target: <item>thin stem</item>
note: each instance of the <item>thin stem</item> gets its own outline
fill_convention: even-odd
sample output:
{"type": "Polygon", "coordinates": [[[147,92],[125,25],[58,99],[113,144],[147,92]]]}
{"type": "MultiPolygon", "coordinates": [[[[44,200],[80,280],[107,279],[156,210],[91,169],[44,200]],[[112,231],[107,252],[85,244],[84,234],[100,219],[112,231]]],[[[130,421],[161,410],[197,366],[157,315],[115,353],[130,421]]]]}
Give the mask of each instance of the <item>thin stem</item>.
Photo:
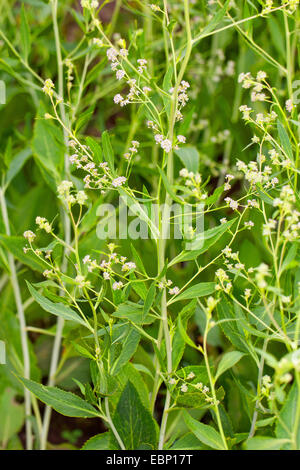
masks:
{"type": "Polygon", "coordinates": [[[115,427],[110,414],[108,398],[106,398],[104,399],[105,403],[105,410],[108,423],[110,427],[122,450],[126,450],[126,448],[116,428],[115,427]]]}
{"type": "MultiPolygon", "coordinates": [[[[58,0],[52,0],[52,15],[56,49],[58,73],[58,92],[62,99],[64,95],[63,74],[63,66],[59,32],[57,20],[57,12],[58,0]]],[[[59,317],[57,321],[56,332],[52,351],[49,375],[48,385],[52,387],[55,383],[55,378],[59,359],[64,323],[64,318],[59,317]]],[[[46,447],[52,409],[49,405],[45,409],[41,442],[41,448],[43,451],[46,447]]],[[[67,246],[71,244],[71,228],[70,221],[65,211],[63,217],[64,222],[65,242],[67,246]]],[[[68,249],[65,245],[63,265],[62,268],[63,273],[67,268],[67,261],[68,249]]],[[[66,117],[64,105],[61,102],[60,106],[60,113],[63,122],[66,122],[66,117]]],[[[64,166],[66,175],[69,175],[69,166],[68,155],[66,152],[64,166]]],[[[64,142],[67,148],[68,140],[68,135],[64,127],[64,142]]]]}
{"type": "MultiPolygon", "coordinates": [[[[27,333],[26,328],[26,321],[23,307],[21,294],[14,258],[12,254],[8,252],[8,262],[9,264],[11,281],[13,289],[20,327],[21,343],[23,358],[23,374],[25,379],[30,379],[30,358],[27,333]]],[[[32,427],[30,419],[31,415],[31,396],[29,390],[24,387],[25,414],[26,416],[26,446],[27,450],[32,450],[33,442],[32,427]]],[[[0,190],[0,197],[1,211],[6,233],[9,237],[11,235],[5,195],[2,187],[0,190]]]]}
{"type": "MultiPolygon", "coordinates": [[[[173,142],[174,130],[178,100],[178,90],[188,64],[192,48],[192,40],[190,24],[189,9],[189,4],[188,0],[184,0],[185,23],[187,36],[187,44],[186,53],[177,78],[172,97],[169,121],[169,128],[168,137],[172,144],[173,142]]],[[[163,269],[165,262],[165,233],[169,223],[168,216],[168,207],[172,200],[171,196],[167,192],[165,199],[164,209],[161,217],[160,238],[158,241],[158,267],[159,273],[163,269]]],[[[166,347],[167,359],[167,369],[168,377],[172,372],[172,347],[167,314],[167,305],[166,288],[165,288],[162,295],[161,306],[161,312],[164,338],[166,347]]],[[[159,440],[159,450],[163,449],[167,424],[169,410],[171,399],[170,391],[167,389],[164,407],[161,424],[159,440]]],[[[167,178],[172,186],[173,180],[173,153],[171,150],[168,154],[167,165],[167,178]]],[[[165,9],[167,5],[165,1],[165,9]]]]}
{"type": "Polygon", "coordinates": [[[207,337],[209,330],[209,321],[207,318],[206,322],[206,326],[203,341],[203,350],[202,350],[204,357],[207,372],[209,379],[210,384],[213,398],[214,402],[214,408],[216,416],[218,426],[219,430],[224,446],[225,449],[228,450],[228,447],[223,428],[222,422],[220,416],[217,400],[215,388],[215,380],[213,376],[212,375],[209,363],[208,355],[207,350],[207,337]]]}

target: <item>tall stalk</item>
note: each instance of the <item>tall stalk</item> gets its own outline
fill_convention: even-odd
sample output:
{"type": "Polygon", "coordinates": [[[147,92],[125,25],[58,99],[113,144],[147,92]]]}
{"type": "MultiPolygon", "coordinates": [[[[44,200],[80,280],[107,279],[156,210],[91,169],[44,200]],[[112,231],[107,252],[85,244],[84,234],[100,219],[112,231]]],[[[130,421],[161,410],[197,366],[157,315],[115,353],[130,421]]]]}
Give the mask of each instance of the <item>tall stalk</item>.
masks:
{"type": "MultiPolygon", "coordinates": [[[[52,17],[56,49],[58,76],[58,93],[61,98],[64,98],[63,65],[62,59],[60,38],[57,19],[57,14],[58,0],[51,0],[52,6],[52,17]]],[[[58,317],[56,328],[56,333],[53,346],[50,365],[48,385],[52,387],[55,383],[55,377],[59,359],[64,323],[64,318],[58,317]]],[[[46,406],[44,414],[41,441],[41,449],[45,451],[47,443],[47,439],[51,417],[52,408],[50,406],[46,406]]],[[[65,211],[63,212],[64,232],[66,245],[70,245],[71,239],[71,224],[68,215],[65,211]]],[[[64,167],[66,178],[69,174],[69,165],[68,154],[66,151],[64,158],[64,167]]],[[[64,256],[62,267],[62,271],[67,270],[67,261],[68,249],[65,245],[64,256]]],[[[59,106],[61,118],[64,123],[66,122],[66,115],[63,101],[59,106]]],[[[63,129],[65,146],[68,147],[68,135],[64,127],[63,129]]]]}
{"type": "MultiPolygon", "coordinates": [[[[8,253],[8,261],[9,265],[11,282],[13,289],[20,327],[21,344],[23,357],[23,374],[26,379],[30,379],[30,358],[27,333],[26,328],[26,321],[23,307],[21,293],[16,268],[14,257],[11,253],[8,253]]],[[[26,433],[26,450],[32,450],[33,446],[33,442],[32,425],[30,420],[31,414],[31,397],[28,389],[24,387],[24,397],[26,421],[25,425],[26,433]]],[[[0,195],[1,213],[5,228],[6,235],[10,236],[11,234],[4,189],[0,187],[0,195]]]]}
{"type": "MultiPolygon", "coordinates": [[[[179,71],[173,93],[171,99],[171,106],[169,120],[168,138],[173,144],[174,130],[178,100],[178,90],[188,64],[192,48],[192,39],[190,26],[189,5],[189,0],[184,0],[184,4],[185,24],[187,36],[187,43],[185,56],[179,71]]],[[[164,208],[161,218],[160,229],[160,238],[158,241],[158,269],[161,273],[165,263],[165,257],[166,245],[165,234],[169,223],[168,208],[172,201],[172,197],[166,192],[164,208]]],[[[167,371],[168,377],[172,372],[172,347],[168,321],[167,306],[166,287],[162,293],[161,308],[161,312],[163,331],[165,341],[167,358],[167,371]]],[[[163,449],[169,410],[171,399],[170,391],[167,389],[161,424],[158,449],[163,449]]],[[[172,150],[168,153],[167,164],[167,178],[171,185],[173,184],[174,175],[173,174],[173,153],[172,150]]],[[[168,4],[165,1],[165,6],[168,4]]]]}

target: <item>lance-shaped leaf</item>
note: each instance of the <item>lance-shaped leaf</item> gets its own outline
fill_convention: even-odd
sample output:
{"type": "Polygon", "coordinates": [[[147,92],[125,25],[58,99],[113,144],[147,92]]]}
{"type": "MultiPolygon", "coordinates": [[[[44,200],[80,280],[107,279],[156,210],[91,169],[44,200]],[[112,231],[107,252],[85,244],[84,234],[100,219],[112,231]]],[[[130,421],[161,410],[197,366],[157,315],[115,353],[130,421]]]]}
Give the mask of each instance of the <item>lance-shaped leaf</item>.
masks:
{"type": "Polygon", "coordinates": [[[137,391],[132,383],[128,381],[120,397],[113,419],[114,424],[127,450],[138,450],[155,449],[157,444],[157,425],[150,413],[143,405],[137,391]]]}
{"type": "Polygon", "coordinates": [[[207,251],[210,247],[214,245],[225,232],[227,232],[234,222],[235,222],[236,218],[235,218],[227,222],[197,235],[195,238],[188,242],[187,246],[191,249],[186,249],[177,256],[169,263],[169,267],[177,263],[196,259],[196,258],[207,251]]]}
{"type": "Polygon", "coordinates": [[[27,282],[28,288],[32,296],[37,302],[44,310],[57,316],[61,317],[66,320],[70,320],[85,326],[87,327],[87,323],[73,310],[69,307],[61,303],[55,303],[51,301],[38,292],[34,287],[27,282]]]}
{"type": "Polygon", "coordinates": [[[200,297],[212,294],[215,290],[216,283],[212,282],[204,282],[195,285],[185,290],[180,294],[171,299],[168,303],[169,305],[175,302],[182,300],[191,299],[200,297]]]}
{"type": "Polygon", "coordinates": [[[199,422],[194,419],[184,410],[184,419],[187,426],[200,441],[210,447],[217,450],[226,450],[220,434],[212,427],[208,425],[199,422]]]}
{"type": "Polygon", "coordinates": [[[74,417],[80,417],[87,418],[100,417],[100,413],[91,405],[76,395],[70,392],[67,392],[56,387],[45,386],[25,378],[18,377],[27,389],[31,392],[40,400],[65,416],[74,417]]]}
{"type": "Polygon", "coordinates": [[[245,354],[238,351],[230,351],[232,352],[225,353],[222,358],[218,366],[217,372],[215,377],[215,381],[216,380],[227,370],[234,366],[245,354]]]}

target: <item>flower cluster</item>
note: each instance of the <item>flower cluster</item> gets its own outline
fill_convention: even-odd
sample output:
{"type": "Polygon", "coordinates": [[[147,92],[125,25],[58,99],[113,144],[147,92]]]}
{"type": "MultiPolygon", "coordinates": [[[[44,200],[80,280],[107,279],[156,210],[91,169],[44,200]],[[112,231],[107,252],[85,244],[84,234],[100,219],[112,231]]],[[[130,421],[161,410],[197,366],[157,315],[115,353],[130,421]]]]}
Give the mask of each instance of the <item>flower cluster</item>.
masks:
{"type": "Polygon", "coordinates": [[[44,87],[42,89],[45,94],[51,97],[53,96],[54,92],[54,84],[50,78],[48,79],[46,79],[44,83],[44,87]]]}
{"type": "Polygon", "coordinates": [[[268,165],[262,166],[261,164],[266,158],[262,153],[259,156],[260,161],[260,165],[255,161],[251,161],[247,164],[239,160],[236,165],[237,169],[243,172],[246,180],[250,183],[250,187],[255,187],[256,185],[260,185],[267,189],[273,188],[277,185],[279,181],[277,177],[272,176],[273,169],[268,165]]]}
{"type": "Polygon", "coordinates": [[[208,404],[213,405],[211,404],[219,405],[219,400],[214,400],[213,396],[210,395],[210,388],[206,385],[201,382],[197,382],[197,377],[192,370],[184,379],[176,375],[168,379],[168,384],[172,386],[172,392],[178,390],[182,394],[200,392],[203,396],[205,400],[208,404]]]}
{"type": "Polygon", "coordinates": [[[232,288],[232,283],[229,279],[229,277],[225,271],[221,268],[219,268],[216,272],[215,274],[219,282],[218,283],[216,286],[216,290],[222,290],[226,293],[229,294],[232,288]]]}
{"type": "Polygon", "coordinates": [[[190,171],[186,168],[182,168],[179,172],[179,177],[182,178],[186,189],[184,191],[187,195],[195,197],[200,201],[204,201],[207,197],[207,193],[202,191],[201,185],[202,183],[202,178],[200,174],[190,171]]]}
{"type": "MultiPolygon", "coordinates": [[[[71,164],[76,166],[77,169],[80,169],[87,173],[83,180],[85,184],[85,188],[94,189],[100,189],[103,194],[106,190],[124,185],[128,179],[123,176],[116,177],[112,175],[107,162],[101,162],[100,164],[96,165],[92,151],[87,145],[79,145],[76,141],[72,140],[68,144],[75,152],[69,158],[71,164]]],[[[130,150],[132,154],[135,153],[138,146],[138,142],[134,141],[130,150]]]]}
{"type": "Polygon", "coordinates": [[[59,184],[57,189],[58,193],[60,199],[64,200],[67,204],[71,206],[75,204],[83,205],[86,203],[87,197],[87,196],[84,191],[80,190],[81,191],[72,191],[71,193],[71,189],[74,186],[72,182],[67,180],[64,180],[59,184]]]}

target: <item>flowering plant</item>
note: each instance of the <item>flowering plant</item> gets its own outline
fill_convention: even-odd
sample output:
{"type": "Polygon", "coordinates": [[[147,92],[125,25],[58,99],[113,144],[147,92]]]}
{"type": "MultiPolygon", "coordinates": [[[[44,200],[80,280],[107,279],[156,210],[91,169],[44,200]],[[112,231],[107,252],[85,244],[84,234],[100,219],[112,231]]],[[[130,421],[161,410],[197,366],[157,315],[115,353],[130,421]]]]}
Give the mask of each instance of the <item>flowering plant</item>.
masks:
{"type": "Polygon", "coordinates": [[[300,229],[299,168],[299,131],[297,45],[300,24],[299,1],[167,1],[147,2],[82,0],[78,2],[51,0],[26,8],[16,1],[3,18],[0,30],[2,54],[0,67],[8,94],[3,110],[0,242],[1,291],[0,338],[7,352],[0,368],[0,424],[0,441],[2,448],[20,448],[23,425],[26,449],[57,448],[51,437],[57,413],[76,419],[77,435],[68,430],[59,437],[67,448],[126,450],[239,449],[300,449],[300,275],[298,250],[300,229]],[[97,423],[82,437],[84,419],[97,423]],[[24,403],[15,402],[15,396],[24,396],[24,403]]]}

